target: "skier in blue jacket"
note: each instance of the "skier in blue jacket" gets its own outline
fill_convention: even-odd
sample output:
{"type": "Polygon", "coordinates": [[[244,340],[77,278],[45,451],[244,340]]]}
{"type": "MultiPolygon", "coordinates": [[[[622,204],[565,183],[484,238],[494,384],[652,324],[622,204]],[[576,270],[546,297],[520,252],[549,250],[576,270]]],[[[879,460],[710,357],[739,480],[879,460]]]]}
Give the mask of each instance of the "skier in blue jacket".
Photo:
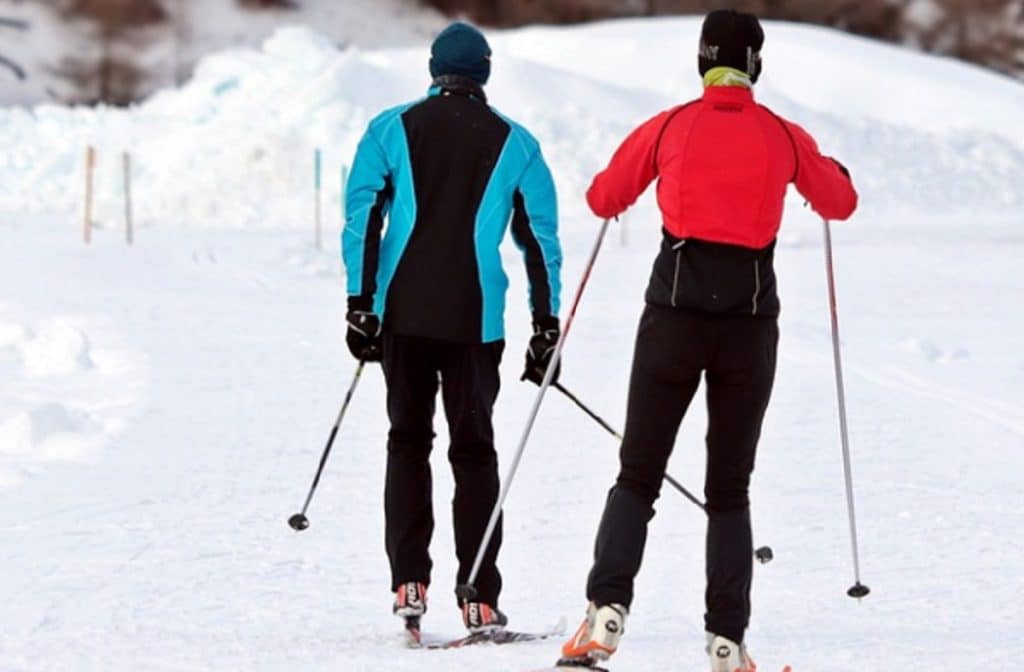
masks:
{"type": "MultiPolygon", "coordinates": [[[[559,335],[560,254],[555,186],[537,141],[522,127],[490,108],[483,88],[489,78],[491,50],[482,33],[465,23],[454,23],[438,36],[431,49],[430,72],[434,80],[426,98],[382,112],[371,122],[358,148],[346,194],[347,219],[342,236],[348,295],[348,347],[359,361],[383,361],[390,424],[385,492],[386,546],[391,568],[394,609],[415,635],[425,609],[432,564],[428,549],[434,525],[429,458],[432,446],[435,397],[440,386],[451,439],[448,455],[455,476],[454,521],[459,584],[466,581],[500,489],[491,413],[499,390],[499,365],[504,347],[505,274],[498,249],[508,228],[524,256],[529,282],[534,331],[526,357],[524,378],[540,383],[559,335]]],[[[496,560],[501,542],[500,523],[486,552],[476,583],[478,598],[460,605],[466,627],[473,633],[503,627],[508,620],[498,608],[501,579],[496,560]]]]}

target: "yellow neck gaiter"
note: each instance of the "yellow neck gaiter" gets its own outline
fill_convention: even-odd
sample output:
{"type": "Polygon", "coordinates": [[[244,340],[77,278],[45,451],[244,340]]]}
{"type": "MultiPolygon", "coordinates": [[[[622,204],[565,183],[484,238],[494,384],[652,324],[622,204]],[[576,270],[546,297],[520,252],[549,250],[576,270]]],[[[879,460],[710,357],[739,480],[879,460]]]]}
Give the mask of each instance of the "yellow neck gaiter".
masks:
{"type": "Polygon", "coordinates": [[[711,69],[705,74],[703,79],[704,87],[736,86],[751,89],[753,85],[750,77],[744,71],[729,67],[716,67],[711,69]]]}

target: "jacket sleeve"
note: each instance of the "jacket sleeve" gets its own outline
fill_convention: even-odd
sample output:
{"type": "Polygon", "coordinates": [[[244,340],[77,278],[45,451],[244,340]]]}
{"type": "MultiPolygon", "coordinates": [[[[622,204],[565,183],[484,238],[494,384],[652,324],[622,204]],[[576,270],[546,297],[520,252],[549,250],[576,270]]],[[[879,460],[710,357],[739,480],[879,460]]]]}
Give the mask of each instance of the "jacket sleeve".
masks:
{"type": "Polygon", "coordinates": [[[551,173],[539,149],[530,158],[513,196],[512,237],[524,256],[530,290],[530,300],[534,321],[547,317],[558,317],[560,306],[562,253],[558,235],[558,214],[556,190],[551,173]]]}
{"type": "Polygon", "coordinates": [[[371,125],[359,144],[348,183],[345,198],[347,216],[342,234],[342,253],[347,279],[347,289],[350,305],[363,310],[371,310],[377,288],[376,280],[382,231],[392,195],[392,182],[385,152],[371,125]]]}
{"type": "Polygon", "coordinates": [[[607,168],[595,177],[587,194],[587,201],[594,214],[603,219],[615,217],[633,205],[657,175],[656,152],[659,139],[672,111],[662,113],[646,122],[629,135],[615,153],[607,168]]]}
{"type": "Polygon", "coordinates": [[[798,163],[795,183],[798,190],[821,217],[831,220],[846,220],[854,213],[858,204],[858,196],[849,173],[844,166],[834,159],[822,155],[814,139],[801,127],[790,122],[785,122],[794,143],[798,163]]]}

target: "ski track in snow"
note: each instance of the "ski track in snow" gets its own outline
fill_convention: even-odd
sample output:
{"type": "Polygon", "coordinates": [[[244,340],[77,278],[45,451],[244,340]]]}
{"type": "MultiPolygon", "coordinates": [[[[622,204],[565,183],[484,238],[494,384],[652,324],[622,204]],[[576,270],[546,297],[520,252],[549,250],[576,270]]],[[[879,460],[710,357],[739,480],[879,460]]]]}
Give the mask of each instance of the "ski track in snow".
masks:
{"type": "MultiPolygon", "coordinates": [[[[370,112],[422,92],[423,50],[336,53],[307,31],[283,31],[260,52],[233,52],[208,59],[193,82],[131,111],[0,110],[0,234],[0,409],[0,671],[360,670],[521,672],[553,661],[558,643],[409,652],[393,615],[383,545],[384,385],[375,367],[363,377],[310,511],[311,529],[296,535],[285,520],[299,508],[355,365],[344,347],[344,301],[337,233],[338,180],[325,178],[325,250],[312,247],[311,148],[324,145],[328,167],[349,156],[370,112]],[[137,241],[126,248],[117,229],[119,198],[111,162],[101,168],[94,243],[86,248],[77,236],[80,142],[135,143],[139,156],[137,241]],[[254,103],[281,101],[255,117],[254,103]]],[[[1024,464],[1024,359],[1020,345],[1024,269],[1019,262],[1022,148],[1003,122],[1024,99],[1019,86],[973,70],[812,29],[776,25],[775,65],[762,87],[768,102],[793,115],[850,163],[866,197],[863,213],[833,229],[864,581],[874,590],[860,605],[844,595],[852,580],[819,220],[792,199],[777,252],[783,310],[779,373],[752,488],[755,542],[773,546],[777,560],[756,570],[750,646],[762,669],[841,672],[899,669],[969,670],[998,651],[1001,661],[1024,657],[1024,554],[1021,468],[1024,464]],[[833,50],[809,73],[805,50],[824,44],[833,50]]],[[[497,66],[493,100],[538,133],[554,166],[564,207],[565,299],[570,300],[598,227],[583,214],[582,189],[630,124],[689,94],[674,56],[697,22],[674,20],[510,32],[495,40],[497,52],[515,55],[497,66]]],[[[506,508],[503,606],[514,628],[530,631],[581,617],[594,532],[617,466],[616,442],[559,395],[547,397],[506,508]]],[[[633,334],[659,232],[650,194],[609,234],[567,347],[563,383],[616,427],[622,427],[633,334]]],[[[703,516],[692,504],[668,489],[659,502],[627,635],[612,670],[707,669],[703,648],[703,516]]],[[[508,464],[536,389],[517,381],[530,326],[522,261],[508,242],[509,334],[495,423],[501,459],[508,464]]],[[[444,418],[437,416],[434,571],[427,635],[458,636],[444,418]]],[[[700,493],[705,414],[696,402],[681,430],[669,472],[700,493]]]]}

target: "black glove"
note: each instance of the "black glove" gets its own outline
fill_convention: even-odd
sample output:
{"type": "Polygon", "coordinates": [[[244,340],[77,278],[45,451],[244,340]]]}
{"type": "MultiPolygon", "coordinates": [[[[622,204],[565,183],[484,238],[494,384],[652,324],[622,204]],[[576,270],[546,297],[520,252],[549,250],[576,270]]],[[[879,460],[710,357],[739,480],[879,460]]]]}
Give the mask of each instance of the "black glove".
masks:
{"type": "MultiPolygon", "coordinates": [[[[547,316],[540,318],[536,318],[533,324],[534,334],[530,340],[526,356],[525,368],[520,380],[528,380],[540,386],[553,356],[560,337],[560,325],[557,317],[547,316]]],[[[559,362],[551,381],[553,385],[557,381],[560,374],[561,363],[559,362]]]]}
{"type": "Polygon", "coordinates": [[[369,302],[358,300],[358,296],[349,299],[349,309],[346,316],[348,327],[346,337],[347,346],[354,357],[360,361],[369,362],[380,362],[382,357],[381,323],[379,317],[370,310],[366,309],[369,302]]]}

